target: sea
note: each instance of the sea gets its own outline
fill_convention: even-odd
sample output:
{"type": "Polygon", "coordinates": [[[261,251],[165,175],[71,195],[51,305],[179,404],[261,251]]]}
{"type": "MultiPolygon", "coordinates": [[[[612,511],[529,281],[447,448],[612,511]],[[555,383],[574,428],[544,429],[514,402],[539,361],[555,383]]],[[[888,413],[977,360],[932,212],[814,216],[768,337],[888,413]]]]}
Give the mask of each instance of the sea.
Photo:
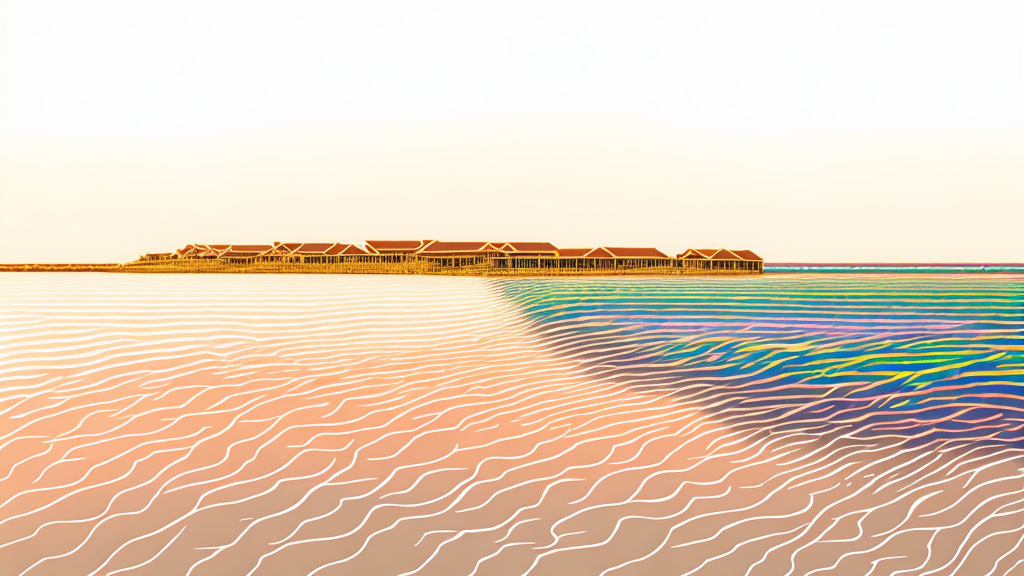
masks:
{"type": "Polygon", "coordinates": [[[0,275],[0,575],[663,575],[1024,575],[1024,269],[844,269],[791,266],[768,268],[763,277],[502,278],[368,275],[11,273],[0,275]]]}

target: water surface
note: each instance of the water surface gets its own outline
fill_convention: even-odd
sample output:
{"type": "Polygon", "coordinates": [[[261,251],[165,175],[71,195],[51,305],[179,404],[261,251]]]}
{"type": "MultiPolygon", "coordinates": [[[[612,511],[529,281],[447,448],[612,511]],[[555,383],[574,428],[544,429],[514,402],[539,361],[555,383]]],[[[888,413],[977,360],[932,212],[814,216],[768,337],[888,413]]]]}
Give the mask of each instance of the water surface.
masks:
{"type": "Polygon", "coordinates": [[[1024,411],[1024,276],[1008,274],[767,275],[757,278],[488,279],[409,276],[50,274],[0,275],[0,552],[5,574],[906,574],[1024,574],[1024,411]]]}

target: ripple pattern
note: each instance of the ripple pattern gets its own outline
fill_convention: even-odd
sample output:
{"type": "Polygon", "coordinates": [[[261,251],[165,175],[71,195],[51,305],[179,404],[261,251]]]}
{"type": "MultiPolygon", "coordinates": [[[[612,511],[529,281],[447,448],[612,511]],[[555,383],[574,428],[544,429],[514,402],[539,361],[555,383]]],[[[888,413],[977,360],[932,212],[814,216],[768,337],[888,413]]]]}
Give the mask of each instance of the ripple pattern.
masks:
{"type": "Polygon", "coordinates": [[[17,575],[182,574],[194,575],[364,574],[1024,574],[1024,476],[1022,460],[1022,280],[1014,276],[825,277],[777,276],[753,279],[500,279],[428,277],[54,274],[8,274],[0,282],[0,573],[17,575]]]}
{"type": "Polygon", "coordinates": [[[617,374],[621,380],[677,389],[681,398],[698,403],[736,424],[772,425],[774,429],[842,428],[860,437],[894,434],[929,441],[941,439],[1019,443],[1024,418],[1024,286],[1019,277],[1002,278],[962,276],[789,276],[752,279],[670,280],[659,279],[631,280],[612,279],[587,283],[540,280],[512,281],[501,286],[538,324],[538,332],[560,350],[588,357],[595,371],[617,374]]]}

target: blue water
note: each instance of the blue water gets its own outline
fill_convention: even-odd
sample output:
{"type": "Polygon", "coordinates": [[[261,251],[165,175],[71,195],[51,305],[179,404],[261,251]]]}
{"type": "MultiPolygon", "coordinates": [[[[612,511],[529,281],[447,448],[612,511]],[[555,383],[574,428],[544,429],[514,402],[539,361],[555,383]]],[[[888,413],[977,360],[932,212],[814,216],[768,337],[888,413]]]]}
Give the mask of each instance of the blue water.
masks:
{"type": "Polygon", "coordinates": [[[537,330],[564,354],[585,358],[592,371],[612,375],[636,387],[675,387],[681,399],[697,402],[737,425],[768,426],[775,429],[823,427],[861,437],[895,434],[924,441],[977,440],[1018,443],[1024,440],[1024,278],[1010,275],[777,275],[755,277],[719,278],[518,279],[498,281],[496,285],[534,321],[537,330]]]}

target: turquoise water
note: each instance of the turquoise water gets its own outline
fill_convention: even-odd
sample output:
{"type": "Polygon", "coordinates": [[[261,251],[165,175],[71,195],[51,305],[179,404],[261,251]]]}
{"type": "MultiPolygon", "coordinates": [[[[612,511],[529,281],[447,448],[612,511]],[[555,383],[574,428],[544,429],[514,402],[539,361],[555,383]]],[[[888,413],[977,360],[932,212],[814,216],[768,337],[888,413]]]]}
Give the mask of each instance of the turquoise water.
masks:
{"type": "Polygon", "coordinates": [[[924,441],[985,440],[1016,443],[1024,439],[1024,277],[1008,275],[779,275],[758,277],[691,279],[519,279],[499,282],[499,288],[535,322],[535,329],[565,354],[587,357],[590,368],[639,387],[675,387],[681,397],[697,401],[733,424],[788,428],[844,430],[855,436],[895,435],[924,441]]]}

